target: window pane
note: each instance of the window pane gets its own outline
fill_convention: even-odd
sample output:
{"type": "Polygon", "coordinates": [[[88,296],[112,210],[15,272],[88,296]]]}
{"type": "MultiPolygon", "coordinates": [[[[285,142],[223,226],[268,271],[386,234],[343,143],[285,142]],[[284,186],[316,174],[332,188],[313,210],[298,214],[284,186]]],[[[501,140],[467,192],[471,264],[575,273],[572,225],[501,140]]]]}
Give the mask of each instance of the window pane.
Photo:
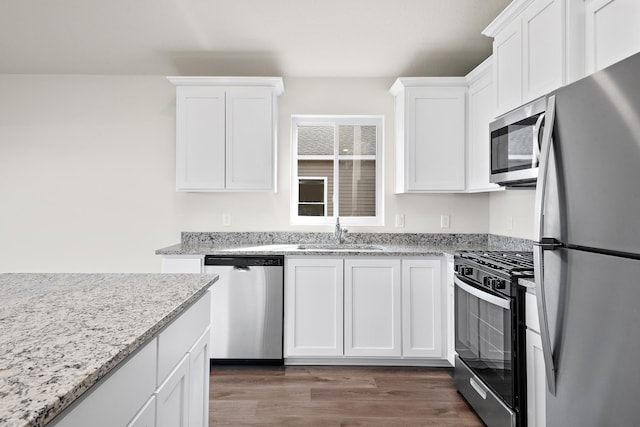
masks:
{"type": "Polygon", "coordinates": [[[376,156],[376,126],[370,125],[341,125],[339,128],[339,155],[363,155],[376,156]]]}
{"type": "Polygon", "coordinates": [[[324,180],[314,179],[304,180],[306,179],[299,179],[299,202],[324,202],[324,193],[325,191],[324,180]]]}
{"type": "Polygon", "coordinates": [[[298,211],[298,216],[324,216],[324,205],[318,204],[299,204],[298,211]]]}
{"type": "Polygon", "coordinates": [[[298,139],[297,143],[298,149],[298,155],[334,155],[334,126],[298,126],[298,139]]]}
{"type": "Polygon", "coordinates": [[[339,187],[338,191],[339,199],[339,216],[376,216],[376,175],[375,160],[357,160],[339,160],[339,187]]]}

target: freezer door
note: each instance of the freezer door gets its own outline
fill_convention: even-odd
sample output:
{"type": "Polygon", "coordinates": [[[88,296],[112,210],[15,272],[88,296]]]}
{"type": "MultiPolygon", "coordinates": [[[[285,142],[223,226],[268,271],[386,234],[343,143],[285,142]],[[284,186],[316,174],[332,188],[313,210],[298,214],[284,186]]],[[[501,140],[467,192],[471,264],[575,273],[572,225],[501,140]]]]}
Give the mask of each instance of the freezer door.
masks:
{"type": "Polygon", "coordinates": [[[549,265],[560,266],[559,283],[549,274],[544,277],[548,295],[561,287],[559,295],[562,300],[558,330],[553,343],[553,351],[556,364],[556,395],[547,394],[547,425],[568,427],[627,426],[638,425],[638,391],[640,387],[640,370],[637,365],[640,358],[640,340],[637,335],[640,322],[640,260],[629,259],[568,249],[560,249],[553,251],[545,251],[545,268],[549,265]]]}
{"type": "MultiPolygon", "coordinates": [[[[640,122],[640,53],[555,92],[555,125],[553,129],[552,160],[556,163],[549,166],[550,177],[557,172],[558,187],[550,184],[547,190],[547,197],[554,197],[554,191],[562,191],[561,210],[566,219],[562,227],[549,231],[560,236],[545,234],[545,237],[555,237],[566,244],[634,254],[640,254],[640,229],[638,222],[640,211],[640,122]]],[[[544,219],[550,229],[558,219],[552,216],[544,219]]]]}

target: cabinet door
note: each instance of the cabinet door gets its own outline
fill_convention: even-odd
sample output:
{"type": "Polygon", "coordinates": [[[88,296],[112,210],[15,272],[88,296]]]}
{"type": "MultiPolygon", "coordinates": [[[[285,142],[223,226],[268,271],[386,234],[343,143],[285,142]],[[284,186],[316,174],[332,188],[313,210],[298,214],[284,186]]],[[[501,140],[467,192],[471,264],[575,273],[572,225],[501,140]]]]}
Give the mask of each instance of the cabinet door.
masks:
{"type": "Polygon", "coordinates": [[[210,361],[209,356],[210,334],[210,330],[208,327],[189,351],[189,412],[188,421],[190,427],[207,427],[209,424],[209,387],[210,361]]]}
{"type": "Polygon", "coordinates": [[[286,260],[285,295],[285,336],[286,340],[285,349],[285,356],[343,356],[343,259],[329,258],[288,258],[286,260]]]}
{"type": "Polygon", "coordinates": [[[512,22],[495,37],[493,46],[494,58],[494,78],[496,94],[496,114],[502,114],[522,104],[522,41],[521,20],[517,19],[512,22]]]}
{"type": "Polygon", "coordinates": [[[209,87],[189,87],[177,87],[176,153],[176,186],[178,191],[193,191],[216,190],[224,189],[225,185],[225,92],[223,88],[209,87]]]}
{"type": "Polygon", "coordinates": [[[177,366],[158,389],[156,394],[157,402],[157,413],[156,417],[157,427],[187,427],[188,423],[189,363],[189,356],[187,353],[177,366]]]}
{"type": "Polygon", "coordinates": [[[406,356],[438,358],[442,358],[442,291],[441,260],[402,260],[402,327],[403,335],[402,354],[406,356]]]}
{"type": "Polygon", "coordinates": [[[406,191],[462,191],[465,186],[465,128],[466,88],[458,87],[408,87],[405,93],[405,131],[406,145],[404,161],[407,187],[406,191]]]}
{"type": "Polygon", "coordinates": [[[453,260],[447,261],[446,276],[447,307],[447,359],[452,366],[455,364],[455,299],[454,276],[454,264],[453,260]]]}
{"type": "Polygon", "coordinates": [[[564,45],[563,24],[564,16],[561,0],[537,0],[524,11],[522,16],[523,62],[522,66],[523,90],[523,96],[522,103],[527,102],[539,97],[561,86],[564,80],[564,45]]]}
{"type": "Polygon", "coordinates": [[[491,62],[483,71],[483,75],[473,82],[469,88],[468,145],[468,177],[467,190],[473,192],[500,189],[499,185],[490,183],[490,141],[489,124],[494,115],[495,107],[495,95],[491,62]]]}
{"type": "Polygon", "coordinates": [[[401,283],[400,260],[386,259],[359,259],[355,258],[345,260],[345,356],[401,356],[401,283]]]}
{"type": "Polygon", "coordinates": [[[226,99],[226,149],[227,153],[226,162],[226,188],[232,190],[274,190],[275,138],[274,116],[275,117],[274,90],[270,88],[228,88],[226,99]]]}
{"type": "Polygon", "coordinates": [[[544,427],[546,424],[546,385],[544,359],[542,351],[542,344],[540,335],[528,329],[526,330],[526,356],[527,360],[526,364],[527,392],[527,425],[530,427],[544,427]]]}
{"type": "Polygon", "coordinates": [[[585,67],[588,74],[608,66],[640,51],[640,0],[587,0],[585,7],[585,61],[585,67]]]}
{"type": "Polygon", "coordinates": [[[199,274],[202,272],[202,265],[203,257],[201,256],[194,257],[184,256],[168,256],[166,255],[162,257],[161,266],[161,273],[178,273],[182,274],[186,273],[199,274]]]}

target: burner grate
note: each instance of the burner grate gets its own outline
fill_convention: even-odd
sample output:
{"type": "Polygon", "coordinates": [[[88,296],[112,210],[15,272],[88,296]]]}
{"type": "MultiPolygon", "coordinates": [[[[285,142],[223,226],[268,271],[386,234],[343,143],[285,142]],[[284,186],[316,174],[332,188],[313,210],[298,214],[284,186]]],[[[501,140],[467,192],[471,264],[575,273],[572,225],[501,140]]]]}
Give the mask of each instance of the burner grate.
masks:
{"type": "Polygon", "coordinates": [[[459,254],[463,258],[473,260],[488,267],[511,274],[512,273],[524,271],[530,271],[534,269],[533,260],[533,256],[532,252],[498,251],[483,251],[481,252],[466,252],[459,254]]]}

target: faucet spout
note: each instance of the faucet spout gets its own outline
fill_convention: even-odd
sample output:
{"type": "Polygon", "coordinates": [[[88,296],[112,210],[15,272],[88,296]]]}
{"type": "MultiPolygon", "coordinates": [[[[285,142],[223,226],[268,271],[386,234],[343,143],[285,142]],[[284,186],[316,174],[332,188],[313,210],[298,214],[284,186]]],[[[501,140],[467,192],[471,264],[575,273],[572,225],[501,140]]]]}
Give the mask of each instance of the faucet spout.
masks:
{"type": "Polygon", "coordinates": [[[342,228],[340,224],[339,217],[336,217],[336,223],[335,227],[334,236],[336,240],[337,243],[340,244],[344,243],[344,239],[346,234],[349,230],[345,228],[342,228]]]}

